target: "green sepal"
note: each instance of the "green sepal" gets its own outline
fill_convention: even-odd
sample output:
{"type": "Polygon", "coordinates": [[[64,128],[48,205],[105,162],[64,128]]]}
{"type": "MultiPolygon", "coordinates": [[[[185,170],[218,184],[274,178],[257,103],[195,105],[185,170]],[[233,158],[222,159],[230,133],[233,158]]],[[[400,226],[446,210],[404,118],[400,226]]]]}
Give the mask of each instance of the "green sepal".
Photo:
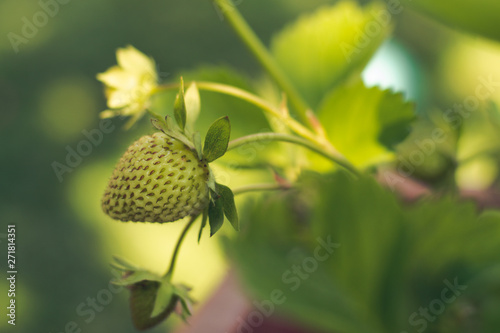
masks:
{"type": "Polygon", "coordinates": [[[165,119],[152,118],[150,121],[153,126],[154,127],[158,130],[164,132],[164,133],[170,130],[167,122],[168,118],[166,116],[165,119]]]}
{"type": "Polygon", "coordinates": [[[169,316],[173,313],[179,300],[178,296],[173,293],[167,305],[162,312],[155,316],[152,315],[158,296],[158,292],[161,288],[162,283],[155,281],[143,281],[130,287],[131,292],[130,301],[131,316],[134,326],[139,330],[144,330],[149,329],[161,323],[169,316]]]}
{"type": "Polygon", "coordinates": [[[194,301],[189,295],[190,288],[184,285],[174,285],[175,294],[178,296],[181,307],[179,315],[184,321],[192,314],[192,305],[194,301]]]}
{"type": "Polygon", "coordinates": [[[229,118],[227,117],[222,117],[216,120],[210,127],[205,138],[205,141],[203,149],[203,156],[209,163],[219,158],[224,155],[227,150],[230,137],[230,131],[231,131],[229,118]]]}
{"type": "Polygon", "coordinates": [[[201,140],[201,136],[199,132],[195,132],[193,135],[193,143],[199,160],[202,160],[203,156],[202,144],[201,140]]]}
{"type": "Polygon", "coordinates": [[[157,291],[153,309],[151,313],[150,317],[153,318],[161,314],[169,305],[171,301],[174,296],[174,289],[171,283],[165,282],[162,282],[157,291]]]}
{"type": "Polygon", "coordinates": [[[122,271],[133,271],[140,270],[140,268],[131,263],[127,260],[121,257],[117,256],[113,256],[113,260],[110,264],[110,266],[117,270],[122,271]]]}
{"type": "Polygon", "coordinates": [[[212,237],[221,227],[224,221],[224,216],[223,209],[222,200],[210,200],[208,208],[208,213],[210,228],[210,236],[212,237]]]}
{"type": "Polygon", "coordinates": [[[123,277],[112,282],[115,284],[128,287],[131,292],[130,301],[131,316],[135,327],[139,330],[145,330],[153,327],[162,322],[178,308],[178,304],[181,306],[178,314],[184,321],[191,314],[190,307],[192,300],[188,294],[190,289],[182,285],[173,285],[168,279],[157,274],[138,267],[122,258],[115,256],[113,258],[112,267],[124,272],[123,277]]]}
{"type": "Polygon", "coordinates": [[[237,211],[234,199],[234,195],[231,189],[224,185],[216,183],[216,186],[218,195],[220,196],[219,201],[223,202],[222,203],[223,209],[224,214],[231,224],[236,231],[240,230],[239,229],[239,220],[237,211]]]}
{"type": "Polygon", "coordinates": [[[198,243],[200,243],[201,238],[203,229],[204,229],[207,223],[208,217],[208,206],[203,212],[202,222],[201,223],[198,238],[198,243]]]}
{"type": "Polygon", "coordinates": [[[191,132],[194,131],[196,121],[199,117],[201,106],[201,102],[199,92],[196,83],[193,82],[188,88],[185,93],[184,97],[187,115],[186,124],[186,129],[191,132]]]}
{"type": "Polygon", "coordinates": [[[179,129],[176,125],[172,119],[172,117],[167,115],[166,117],[165,115],[165,122],[167,125],[167,129],[170,131],[179,131],[179,129]]]}
{"type": "Polygon", "coordinates": [[[209,166],[208,168],[209,172],[209,176],[207,181],[207,185],[209,189],[216,193],[217,193],[217,190],[216,186],[215,177],[213,173],[213,172],[209,166]]]}
{"type": "Polygon", "coordinates": [[[146,280],[161,282],[161,277],[155,273],[149,271],[141,268],[131,263],[125,259],[117,256],[113,256],[113,261],[109,264],[115,269],[123,272],[121,279],[112,280],[112,284],[123,286],[130,286],[136,283],[146,280]]]}
{"type": "Polygon", "coordinates": [[[195,146],[175,125],[170,117],[166,115],[164,123],[156,119],[150,119],[153,126],[167,135],[181,142],[187,146],[190,150],[195,150],[195,146]]]}
{"type": "Polygon", "coordinates": [[[185,99],[184,92],[184,83],[182,78],[181,76],[180,83],[179,92],[176,96],[176,98],[174,104],[174,116],[177,123],[181,130],[182,131],[184,131],[186,125],[187,115],[185,99]]]}
{"type": "Polygon", "coordinates": [[[160,282],[161,281],[161,277],[154,273],[150,272],[146,270],[137,270],[139,271],[134,271],[129,274],[125,274],[121,279],[112,281],[113,284],[121,286],[129,286],[145,280],[160,282]]]}

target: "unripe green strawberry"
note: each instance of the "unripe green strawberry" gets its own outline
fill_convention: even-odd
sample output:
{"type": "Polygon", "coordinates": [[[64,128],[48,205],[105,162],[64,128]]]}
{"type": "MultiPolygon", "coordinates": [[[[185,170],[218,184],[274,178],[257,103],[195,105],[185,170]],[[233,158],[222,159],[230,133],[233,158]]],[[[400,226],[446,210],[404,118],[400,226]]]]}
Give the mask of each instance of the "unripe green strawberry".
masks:
{"type": "Polygon", "coordinates": [[[209,170],[205,161],[200,161],[196,153],[181,142],[161,132],[152,135],[144,136],[131,145],[116,166],[102,200],[102,207],[105,213],[115,219],[125,221],[152,222],[172,222],[189,215],[197,215],[202,211],[208,202],[208,190],[207,181],[209,177],[209,170]]]}

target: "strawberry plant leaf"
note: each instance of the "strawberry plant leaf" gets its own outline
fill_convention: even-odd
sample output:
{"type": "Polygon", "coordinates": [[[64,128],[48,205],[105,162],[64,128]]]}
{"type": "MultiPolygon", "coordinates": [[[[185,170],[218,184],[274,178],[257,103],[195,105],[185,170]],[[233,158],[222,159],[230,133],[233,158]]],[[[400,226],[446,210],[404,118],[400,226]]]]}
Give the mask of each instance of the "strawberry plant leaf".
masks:
{"type": "Polygon", "coordinates": [[[498,29],[498,21],[500,10],[500,2],[495,0],[480,0],[472,2],[467,0],[444,0],[438,1],[424,0],[413,2],[408,2],[408,7],[416,9],[452,27],[461,29],[500,41],[500,29],[498,29]]]}
{"type": "MultiPolygon", "coordinates": [[[[500,213],[487,212],[478,216],[476,208],[473,204],[446,198],[430,201],[423,200],[413,207],[402,206],[394,194],[382,188],[374,179],[363,177],[355,180],[342,171],[331,175],[308,174],[303,176],[298,191],[284,194],[270,194],[245,209],[242,219],[248,219],[248,229],[230,244],[227,252],[235,256],[233,260],[245,282],[256,298],[267,299],[278,286],[286,302],[280,305],[286,314],[322,330],[350,333],[361,332],[397,332],[414,330],[410,317],[420,309],[441,298],[443,290],[450,285],[460,285],[461,301],[446,305],[458,309],[473,298],[473,304],[498,304],[499,296],[484,289],[485,275],[489,277],[489,290],[500,287],[498,263],[500,259],[500,213]]],[[[452,315],[448,310],[432,324],[440,327],[452,315]]],[[[485,310],[475,307],[479,317],[492,315],[485,310]]],[[[498,318],[499,311],[497,306],[494,312],[498,318]]]]}
{"type": "Polygon", "coordinates": [[[196,121],[200,113],[201,104],[199,92],[197,86],[194,81],[188,88],[185,93],[184,100],[185,98],[186,116],[186,126],[189,131],[194,131],[196,121]]]}
{"type": "Polygon", "coordinates": [[[229,187],[220,184],[216,184],[217,190],[220,197],[221,202],[222,200],[223,210],[224,214],[235,230],[238,231],[239,229],[239,220],[237,211],[236,206],[234,200],[234,195],[232,191],[229,187]]]}
{"type": "Polygon", "coordinates": [[[217,159],[224,155],[227,150],[228,145],[230,137],[230,122],[228,117],[221,117],[214,122],[210,127],[205,138],[205,141],[203,149],[203,156],[208,162],[212,162],[217,159]]]}
{"type": "Polygon", "coordinates": [[[335,89],[327,95],[319,108],[318,116],[324,126],[330,140],[336,148],[354,164],[361,168],[392,160],[395,156],[394,149],[397,144],[404,140],[409,133],[414,116],[414,104],[405,101],[402,94],[397,94],[387,90],[382,90],[377,87],[367,88],[360,80],[354,83],[345,84],[335,89]]]}
{"type": "Polygon", "coordinates": [[[210,236],[212,237],[221,227],[224,221],[224,217],[222,201],[220,200],[211,200],[209,203],[208,211],[208,215],[210,227],[210,236]]]}
{"type": "Polygon", "coordinates": [[[380,2],[374,2],[362,8],[353,1],[340,1],[334,6],[321,8],[314,13],[301,17],[294,23],[282,30],[272,39],[271,50],[275,58],[292,82],[298,89],[314,110],[323,96],[337,84],[353,72],[358,72],[366,65],[376,51],[392,30],[391,15],[380,2]],[[378,29],[377,33],[368,36],[366,32],[375,25],[378,29]]]}
{"type": "Polygon", "coordinates": [[[176,97],[174,104],[174,116],[177,123],[181,130],[183,132],[186,125],[187,114],[184,93],[184,83],[182,77],[181,78],[180,82],[179,92],[176,97]]]}

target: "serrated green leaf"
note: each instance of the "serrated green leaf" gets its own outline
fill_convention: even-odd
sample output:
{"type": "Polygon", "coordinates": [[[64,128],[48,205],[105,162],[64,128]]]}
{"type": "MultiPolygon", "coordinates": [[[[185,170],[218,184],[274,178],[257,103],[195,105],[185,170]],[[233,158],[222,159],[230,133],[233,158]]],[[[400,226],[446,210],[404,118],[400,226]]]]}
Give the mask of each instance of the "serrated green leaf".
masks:
{"type": "Polygon", "coordinates": [[[417,1],[408,1],[407,6],[416,9],[452,27],[461,29],[500,41],[500,30],[498,27],[498,21],[500,18],[500,2],[496,0],[479,0],[475,1],[463,0],[442,0],[438,1],[428,0],[421,0],[417,1]]]}
{"type": "Polygon", "coordinates": [[[214,122],[210,127],[205,138],[205,141],[203,149],[203,156],[209,163],[219,158],[224,155],[227,150],[228,145],[231,131],[230,124],[228,117],[221,117],[214,122]]]}
{"type": "Polygon", "coordinates": [[[341,1],[331,7],[322,7],[314,13],[303,16],[272,38],[271,50],[277,61],[314,110],[322,98],[328,91],[348,75],[361,70],[368,62],[375,52],[392,30],[391,15],[380,2],[375,2],[362,8],[355,1],[341,1]],[[373,25],[377,30],[372,33],[373,25]],[[385,12],[385,16],[378,16],[385,12]]]}
{"type": "MultiPolygon", "coordinates": [[[[299,193],[271,194],[246,209],[242,217],[248,221],[246,232],[232,242],[228,252],[236,256],[233,261],[255,297],[265,299],[279,286],[286,300],[280,307],[289,316],[324,330],[349,333],[370,332],[398,332],[415,330],[409,318],[421,308],[432,306],[434,300],[442,299],[443,290],[449,286],[445,282],[469,286],[474,281],[484,281],[483,274],[489,275],[489,284],[476,282],[474,287],[461,292],[460,301],[445,305],[459,309],[472,300],[478,317],[498,317],[500,313],[498,306],[491,306],[487,311],[475,304],[498,304],[499,295],[490,291],[500,288],[498,277],[500,257],[500,214],[488,212],[478,216],[473,204],[446,198],[422,201],[413,207],[401,205],[396,196],[384,189],[373,179],[363,176],[355,180],[342,171],[331,175],[309,175],[301,177],[299,193]]],[[[450,313],[436,317],[435,327],[439,327],[450,313]]],[[[460,327],[467,319],[462,318],[454,322],[460,327]]],[[[486,332],[494,332],[497,327],[491,326],[486,332]]]]}
{"type": "Polygon", "coordinates": [[[388,90],[381,90],[377,87],[367,88],[361,81],[343,85],[334,90],[326,96],[319,109],[318,116],[323,125],[332,144],[353,164],[362,168],[391,160],[395,157],[394,150],[395,146],[402,141],[409,134],[411,123],[414,118],[413,104],[405,101],[403,95],[394,93],[388,90]]]}
{"type": "Polygon", "coordinates": [[[220,229],[223,224],[224,220],[223,206],[221,200],[211,200],[209,204],[208,211],[208,215],[210,227],[210,235],[211,237],[220,229]]]}
{"type": "Polygon", "coordinates": [[[179,87],[179,92],[176,97],[174,104],[174,116],[177,123],[181,130],[183,132],[186,125],[187,114],[184,93],[184,83],[182,78],[181,77],[180,89],[179,87]]]}
{"type": "Polygon", "coordinates": [[[199,92],[197,86],[194,81],[188,88],[185,93],[185,103],[187,115],[186,122],[187,129],[190,131],[194,131],[195,127],[196,120],[198,119],[200,113],[201,105],[200,97],[199,92]]]}
{"type": "Polygon", "coordinates": [[[200,227],[198,238],[198,243],[200,242],[203,230],[205,227],[207,223],[208,217],[208,207],[203,211],[203,215],[200,227]]]}
{"type": "Polygon", "coordinates": [[[221,184],[217,184],[216,186],[222,202],[223,210],[224,214],[231,224],[235,230],[239,231],[239,220],[237,211],[236,206],[234,200],[234,194],[230,188],[221,184]]]}

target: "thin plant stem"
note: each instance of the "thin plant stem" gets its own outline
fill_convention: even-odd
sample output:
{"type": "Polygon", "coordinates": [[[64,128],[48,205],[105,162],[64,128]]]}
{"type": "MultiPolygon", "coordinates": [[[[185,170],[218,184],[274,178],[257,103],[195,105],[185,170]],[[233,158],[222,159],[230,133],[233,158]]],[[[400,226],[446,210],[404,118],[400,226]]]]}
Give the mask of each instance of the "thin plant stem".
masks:
{"type": "Polygon", "coordinates": [[[267,49],[259,39],[236,8],[226,0],[215,0],[214,2],[219,8],[233,29],[236,33],[265,69],[281,88],[287,96],[293,106],[304,123],[309,124],[309,120],[306,113],[311,109],[283,72],[267,49]]]}
{"type": "Polygon", "coordinates": [[[170,279],[173,273],[180,248],[183,241],[187,233],[190,228],[194,223],[196,220],[198,216],[192,216],[180,235],[173,253],[172,256],[171,262],[166,274],[165,273],[164,278],[169,279],[170,279]]]}
{"type": "Polygon", "coordinates": [[[346,159],[341,155],[327,151],[317,144],[302,138],[290,134],[269,132],[270,133],[259,133],[246,136],[230,141],[228,146],[228,150],[231,150],[247,144],[260,141],[278,141],[296,144],[304,147],[320,155],[341,166],[357,176],[360,175],[359,171],[346,159]]]}
{"type": "MultiPolygon", "coordinates": [[[[312,146],[319,153],[349,170],[358,175],[359,171],[339,152],[335,149],[327,139],[322,137],[311,131],[303,125],[292,118],[288,114],[283,114],[280,110],[261,98],[245,90],[228,85],[218,83],[201,81],[196,81],[197,87],[201,90],[216,92],[232,96],[246,101],[258,107],[268,114],[281,120],[294,132],[313,144],[312,146]]],[[[174,83],[157,86],[157,92],[167,90],[177,90],[180,84],[174,83]]]]}
{"type": "MultiPolygon", "coordinates": [[[[258,96],[239,88],[233,86],[212,82],[196,81],[196,85],[200,90],[216,92],[232,96],[248,102],[258,107],[266,113],[283,121],[291,129],[298,134],[308,139],[316,141],[317,139],[317,135],[295,120],[287,115],[283,114],[280,110],[268,102],[258,96]]],[[[157,87],[157,92],[167,90],[178,90],[179,84],[175,83],[173,84],[167,84],[157,87]]]]}
{"type": "Polygon", "coordinates": [[[282,185],[274,183],[263,183],[261,184],[255,184],[239,187],[232,190],[234,195],[237,195],[250,192],[261,191],[271,191],[278,190],[289,189],[289,187],[285,187],[282,185]]]}

